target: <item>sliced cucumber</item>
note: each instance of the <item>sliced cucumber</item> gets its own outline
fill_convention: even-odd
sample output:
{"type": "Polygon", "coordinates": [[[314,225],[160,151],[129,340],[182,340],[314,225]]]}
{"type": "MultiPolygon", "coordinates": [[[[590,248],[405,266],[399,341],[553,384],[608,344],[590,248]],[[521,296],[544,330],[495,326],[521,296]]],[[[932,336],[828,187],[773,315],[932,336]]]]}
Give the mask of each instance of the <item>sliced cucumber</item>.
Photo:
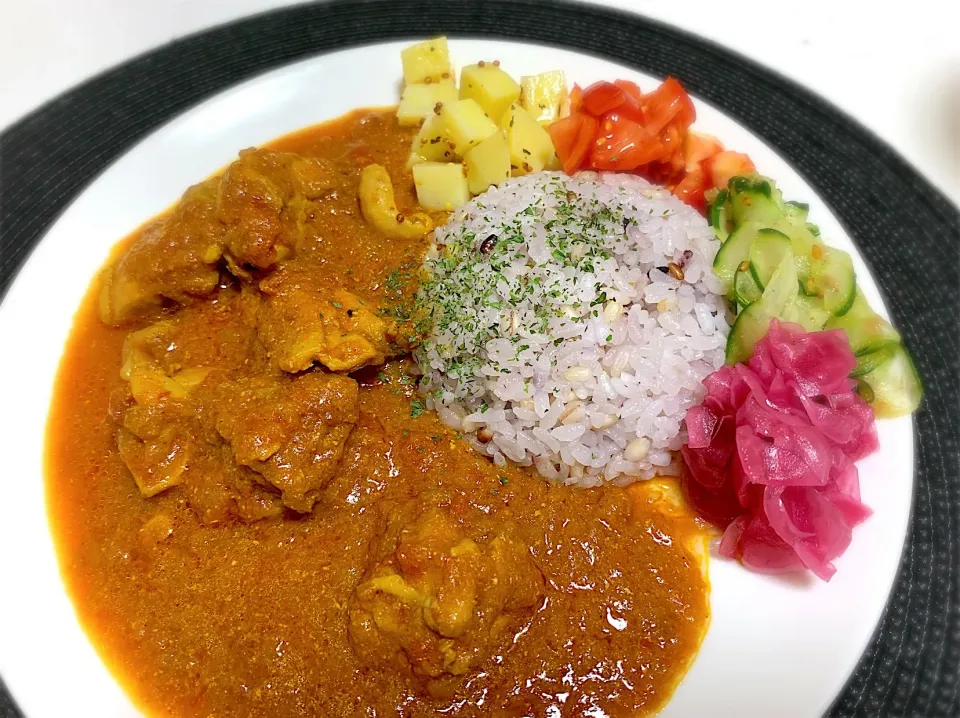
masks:
{"type": "Polygon", "coordinates": [[[755,344],[766,335],[772,318],[781,316],[787,306],[795,301],[799,293],[795,264],[791,256],[786,256],[774,273],[759,299],[749,304],[738,314],[727,340],[725,359],[728,364],[734,364],[748,360],[752,356],[755,344]]]}
{"type": "Polygon", "coordinates": [[[792,201],[783,202],[782,208],[785,219],[791,223],[800,226],[806,225],[809,209],[809,204],[792,201]]]}
{"type": "Polygon", "coordinates": [[[734,296],[737,303],[741,307],[745,307],[759,299],[762,293],[762,289],[758,285],[750,269],[742,266],[736,271],[734,282],[734,296]]]}
{"type": "Polygon", "coordinates": [[[727,296],[733,296],[733,286],[735,274],[739,267],[747,258],[751,244],[761,228],[757,223],[749,223],[739,227],[731,234],[718,251],[713,263],[714,274],[723,282],[727,296]]]}
{"type": "Polygon", "coordinates": [[[798,292],[798,297],[785,309],[781,318],[785,321],[792,322],[799,324],[807,331],[821,331],[832,315],[824,308],[822,300],[816,297],[810,297],[798,292]]]}
{"type": "Polygon", "coordinates": [[[882,357],[869,371],[860,376],[860,382],[869,387],[869,391],[863,393],[870,402],[876,416],[882,418],[889,418],[906,415],[912,412],[919,406],[923,391],[921,382],[910,357],[902,344],[896,343],[880,350],[882,357]]]}
{"type": "Polygon", "coordinates": [[[759,301],[764,307],[770,316],[781,317],[786,309],[798,299],[799,289],[795,264],[792,255],[787,255],[783,259],[766,286],[759,301]]]}
{"type": "Polygon", "coordinates": [[[791,240],[787,235],[775,229],[766,228],[758,231],[756,236],[751,244],[748,256],[753,277],[759,287],[764,288],[785,257],[793,255],[791,240]]]}
{"type": "Polygon", "coordinates": [[[850,377],[860,377],[868,374],[885,362],[891,359],[894,352],[899,343],[894,341],[891,341],[857,357],[857,365],[851,373],[850,377]]]}
{"type": "Polygon", "coordinates": [[[784,202],[773,181],[754,175],[734,177],[709,205],[708,220],[723,242],[712,268],[740,309],[727,339],[726,358],[728,365],[746,361],[753,355],[755,344],[767,334],[772,317],[801,325],[805,330],[842,329],[846,334],[858,362],[850,376],[857,380],[859,393],[870,402],[878,418],[907,415],[919,406],[923,386],[895,328],[872,310],[858,289],[852,259],[845,251],[825,246],[818,227],[808,221],[808,205],[795,202],[784,202]]]}
{"type": "Polygon", "coordinates": [[[871,353],[887,344],[900,341],[899,332],[886,320],[872,310],[858,288],[849,311],[839,317],[833,317],[826,323],[825,328],[830,329],[837,328],[845,331],[849,340],[851,348],[855,355],[861,355],[871,353]]]}
{"type": "Polygon", "coordinates": [[[708,218],[718,237],[723,242],[728,238],[732,228],[731,226],[727,204],[728,196],[728,191],[725,189],[721,189],[708,208],[708,218]]]}
{"type": "Polygon", "coordinates": [[[755,344],[763,338],[767,333],[772,316],[763,305],[762,301],[758,300],[745,307],[738,315],[729,333],[726,348],[725,360],[727,364],[732,365],[749,360],[753,353],[755,344]]]}
{"type": "Polygon", "coordinates": [[[729,181],[728,186],[730,215],[734,224],[738,226],[746,222],[756,222],[765,226],[770,226],[775,222],[783,219],[780,195],[772,181],[756,176],[736,176],[729,181]]]}
{"type": "Polygon", "coordinates": [[[781,232],[790,238],[795,259],[797,264],[798,276],[802,283],[809,274],[814,244],[824,248],[824,244],[809,232],[805,225],[792,224],[785,219],[773,224],[772,228],[781,232]]]}
{"type": "Polygon", "coordinates": [[[856,294],[856,278],[851,257],[844,251],[829,247],[824,247],[813,252],[808,276],[804,279],[804,291],[809,295],[821,297],[827,310],[835,316],[842,316],[847,313],[853,304],[856,294]]]}

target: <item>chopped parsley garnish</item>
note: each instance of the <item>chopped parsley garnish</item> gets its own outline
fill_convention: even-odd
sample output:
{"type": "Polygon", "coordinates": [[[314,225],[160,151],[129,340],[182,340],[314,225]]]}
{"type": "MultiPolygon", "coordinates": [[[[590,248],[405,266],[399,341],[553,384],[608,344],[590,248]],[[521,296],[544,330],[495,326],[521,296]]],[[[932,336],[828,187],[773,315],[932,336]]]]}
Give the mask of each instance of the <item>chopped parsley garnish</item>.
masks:
{"type": "Polygon", "coordinates": [[[402,289],[404,283],[400,277],[400,271],[394,268],[388,275],[385,281],[388,288],[396,292],[402,289]]]}
{"type": "Polygon", "coordinates": [[[424,413],[425,409],[424,403],[418,400],[415,400],[410,403],[411,410],[410,414],[412,418],[418,418],[424,413]]]}
{"type": "Polygon", "coordinates": [[[605,303],[607,300],[607,296],[605,291],[599,294],[590,304],[591,307],[601,304],[605,303]]]}

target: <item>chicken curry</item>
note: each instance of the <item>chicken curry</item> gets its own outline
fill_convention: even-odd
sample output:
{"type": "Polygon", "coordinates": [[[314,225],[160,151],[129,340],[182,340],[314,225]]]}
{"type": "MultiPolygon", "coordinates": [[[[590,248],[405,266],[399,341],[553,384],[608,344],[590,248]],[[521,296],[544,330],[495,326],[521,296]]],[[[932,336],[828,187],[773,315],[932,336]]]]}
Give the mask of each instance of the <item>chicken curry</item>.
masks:
{"type": "Polygon", "coordinates": [[[554,486],[527,469],[497,466],[478,454],[418,401],[409,349],[416,340],[401,310],[412,294],[431,229],[445,217],[417,210],[407,158],[413,130],[398,127],[393,112],[360,111],[242,154],[223,173],[189,189],[175,207],[121,244],[79,311],[60,371],[49,427],[47,496],[64,577],[88,636],[141,709],[156,716],[645,715],[660,709],[693,660],[708,622],[708,589],[703,565],[701,528],[683,506],[670,479],[590,489],[554,486]]]}

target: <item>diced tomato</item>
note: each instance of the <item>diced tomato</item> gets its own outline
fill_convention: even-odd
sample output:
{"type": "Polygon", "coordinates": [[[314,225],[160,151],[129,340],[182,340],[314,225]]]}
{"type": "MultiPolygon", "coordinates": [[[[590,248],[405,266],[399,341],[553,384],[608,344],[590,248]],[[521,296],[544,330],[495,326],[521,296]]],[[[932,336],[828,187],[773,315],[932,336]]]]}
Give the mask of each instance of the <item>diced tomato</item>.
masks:
{"type": "Polygon", "coordinates": [[[689,97],[679,82],[674,77],[668,77],[658,88],[651,93],[643,97],[642,106],[646,120],[645,124],[648,130],[654,133],[658,133],[669,123],[675,120],[678,125],[685,129],[695,120],[695,110],[689,97]]]}
{"type": "Polygon", "coordinates": [[[619,116],[628,118],[642,124],[645,118],[639,102],[633,94],[627,92],[615,83],[601,81],[591,85],[583,91],[580,102],[581,110],[599,118],[615,110],[619,116]]]}
{"type": "Polygon", "coordinates": [[[668,186],[679,181],[670,165],[660,162],[654,162],[645,166],[637,168],[635,171],[649,181],[655,184],[668,186]]]}
{"type": "Polygon", "coordinates": [[[572,88],[569,94],[569,110],[571,114],[580,110],[582,93],[583,92],[579,85],[575,83],[572,88]]]}
{"type": "Polygon", "coordinates": [[[672,78],[667,78],[676,83],[679,94],[680,110],[674,121],[687,129],[696,121],[696,110],[692,100],[680,83],[672,78]]]}
{"type": "Polygon", "coordinates": [[[624,92],[622,104],[616,109],[617,114],[632,120],[643,125],[645,121],[644,113],[640,104],[631,94],[624,92]]]}
{"type": "Polygon", "coordinates": [[[601,120],[599,135],[594,142],[590,156],[590,163],[593,168],[604,170],[633,170],[641,166],[665,157],[666,149],[659,139],[638,122],[614,113],[610,113],[601,120]]]}
{"type": "Polygon", "coordinates": [[[703,162],[703,166],[707,173],[708,187],[725,188],[731,178],[735,176],[754,173],[756,169],[753,163],[747,155],[741,153],[729,151],[723,151],[714,155],[703,162]]]}
{"type": "Polygon", "coordinates": [[[687,172],[699,171],[703,161],[723,151],[724,147],[719,140],[711,135],[689,131],[686,137],[684,145],[684,167],[687,172]]]}
{"type": "Polygon", "coordinates": [[[598,130],[598,119],[578,111],[551,123],[547,128],[556,152],[566,174],[572,174],[581,168],[590,151],[598,130]]]}
{"type": "Polygon", "coordinates": [[[726,184],[731,176],[756,171],[746,155],[724,151],[723,145],[713,136],[689,131],[696,115],[692,101],[678,80],[669,76],[658,88],[645,96],[638,85],[628,80],[595,82],[584,90],[575,84],[570,93],[570,115],[549,125],[548,130],[564,169],[568,174],[587,167],[599,170],[630,171],[670,188],[681,200],[703,212],[705,208],[705,192],[726,184]]]}
{"type": "Polygon", "coordinates": [[[699,167],[692,171],[687,171],[683,178],[678,184],[671,188],[672,193],[688,205],[698,210],[701,214],[705,214],[706,204],[704,195],[706,174],[699,167]]]}
{"type": "Polygon", "coordinates": [[[584,90],[581,97],[581,109],[595,117],[600,117],[620,106],[623,101],[624,91],[613,83],[604,81],[600,81],[591,85],[584,90]]]}
{"type": "Polygon", "coordinates": [[[660,134],[661,141],[667,150],[663,162],[670,164],[670,176],[680,175],[684,172],[685,162],[684,150],[686,133],[685,129],[677,126],[673,123],[669,123],[660,134]]]}
{"type": "Polygon", "coordinates": [[[613,84],[617,86],[636,101],[638,105],[642,104],[643,95],[638,85],[632,81],[624,80],[615,80],[613,84]]]}

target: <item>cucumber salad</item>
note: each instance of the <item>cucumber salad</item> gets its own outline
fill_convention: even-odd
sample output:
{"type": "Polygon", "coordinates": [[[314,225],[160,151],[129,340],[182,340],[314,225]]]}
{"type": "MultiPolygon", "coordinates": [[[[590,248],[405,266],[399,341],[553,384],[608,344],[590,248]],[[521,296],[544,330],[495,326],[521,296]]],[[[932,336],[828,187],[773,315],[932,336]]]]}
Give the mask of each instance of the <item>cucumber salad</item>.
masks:
{"type": "Polygon", "coordinates": [[[886,418],[909,414],[918,407],[922,393],[920,380],[895,328],[871,308],[858,287],[853,263],[848,253],[825,244],[816,225],[807,222],[808,205],[784,200],[772,180],[753,175],[732,177],[726,188],[718,191],[708,206],[708,219],[723,242],[712,267],[725,286],[736,315],[725,350],[728,365],[747,361],[752,355],[756,342],[766,335],[772,317],[799,325],[808,331],[839,328],[845,332],[858,363],[850,375],[857,380],[857,391],[871,405],[877,417],[886,418]]]}

